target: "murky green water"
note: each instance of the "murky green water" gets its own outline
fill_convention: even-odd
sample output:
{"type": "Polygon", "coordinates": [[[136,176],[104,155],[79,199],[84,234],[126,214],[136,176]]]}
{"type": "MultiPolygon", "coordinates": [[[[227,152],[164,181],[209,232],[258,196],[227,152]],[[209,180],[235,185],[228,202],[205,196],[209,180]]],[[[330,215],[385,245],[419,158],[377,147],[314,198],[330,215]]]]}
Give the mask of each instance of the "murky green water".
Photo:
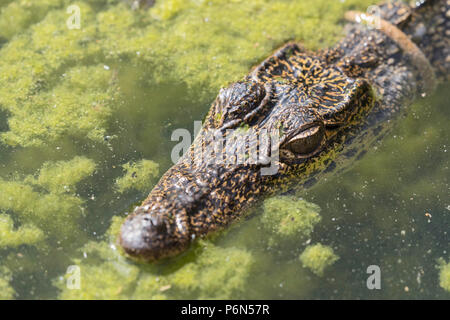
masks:
{"type": "Polygon", "coordinates": [[[288,39],[297,39],[312,48],[329,44],[339,38],[338,17],[349,8],[364,8],[370,1],[329,2],[325,1],[167,1],[147,11],[132,11],[118,1],[79,1],[82,17],[80,29],[68,30],[66,25],[68,1],[49,0],[30,5],[25,1],[0,1],[0,177],[0,298],[117,298],[121,299],[182,298],[314,298],[450,298],[443,264],[449,261],[450,219],[448,142],[449,132],[448,85],[441,86],[436,94],[414,104],[389,135],[370,150],[362,160],[344,174],[333,177],[280,202],[255,208],[252,215],[216,237],[196,244],[181,257],[155,265],[136,264],[122,256],[115,242],[117,229],[126,212],[145,197],[158,177],[171,165],[169,152],[177,142],[170,141],[171,133],[178,128],[193,130],[193,121],[202,119],[221,85],[245,75],[252,65],[288,39]],[[300,197],[315,205],[302,210],[322,218],[299,229],[301,234],[284,233],[267,227],[278,219],[271,214],[274,210],[288,216],[286,208],[306,206],[300,197]],[[317,243],[330,247],[339,259],[325,268],[322,275],[315,274],[298,258],[307,247],[317,243]],[[369,265],[378,265],[381,271],[381,290],[369,290],[366,285],[369,265]],[[71,290],[67,268],[72,265],[80,267],[81,288],[71,290]],[[126,171],[123,167],[127,162],[132,166],[126,171]]]}

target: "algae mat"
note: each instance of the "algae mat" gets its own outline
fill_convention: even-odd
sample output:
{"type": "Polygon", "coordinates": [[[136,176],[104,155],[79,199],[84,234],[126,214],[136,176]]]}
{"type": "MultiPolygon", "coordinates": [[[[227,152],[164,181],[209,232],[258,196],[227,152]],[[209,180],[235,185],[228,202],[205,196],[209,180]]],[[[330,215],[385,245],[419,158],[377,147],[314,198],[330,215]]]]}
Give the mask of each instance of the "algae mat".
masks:
{"type": "Polygon", "coordinates": [[[59,0],[17,1],[0,0],[0,298],[129,299],[232,298],[449,298],[449,241],[448,156],[449,116],[445,94],[428,97],[414,106],[392,135],[380,143],[353,169],[302,193],[268,199],[249,218],[214,238],[196,243],[187,253],[172,261],[154,265],[133,264],[122,255],[115,242],[118,228],[127,211],[144,198],[160,175],[170,166],[171,132],[177,128],[193,129],[193,121],[202,119],[220,87],[240,78],[255,64],[286,41],[295,40],[312,49],[329,46],[341,37],[343,12],[350,9],[364,10],[371,1],[195,0],[164,0],[145,10],[133,10],[126,1],[102,0],[70,1],[59,0]],[[379,265],[382,272],[381,290],[367,290],[368,265],[379,265]],[[80,28],[67,28],[71,4],[80,8],[80,28]],[[73,281],[74,270],[80,273],[79,283],[73,281]]]}

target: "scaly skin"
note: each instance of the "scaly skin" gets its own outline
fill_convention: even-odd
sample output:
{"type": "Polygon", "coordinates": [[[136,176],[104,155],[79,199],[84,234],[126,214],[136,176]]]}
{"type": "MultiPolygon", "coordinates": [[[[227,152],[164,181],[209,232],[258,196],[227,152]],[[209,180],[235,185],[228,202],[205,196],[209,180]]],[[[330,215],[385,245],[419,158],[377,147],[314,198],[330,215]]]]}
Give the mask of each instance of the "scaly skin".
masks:
{"type": "MultiPolygon", "coordinates": [[[[241,216],[244,209],[267,196],[309,186],[336,169],[343,170],[365,153],[373,142],[388,132],[393,120],[415,99],[435,85],[431,82],[447,80],[450,63],[449,51],[450,13],[450,0],[427,1],[413,8],[401,3],[381,5],[382,29],[378,30],[352,23],[347,26],[347,37],[331,49],[312,53],[290,42],[259,65],[244,79],[220,91],[207,116],[202,129],[187,154],[175,165],[166,172],[144,202],[126,220],[121,229],[120,244],[130,256],[152,261],[175,255],[185,250],[195,236],[204,236],[227,225],[241,216]],[[208,139],[210,132],[220,133],[227,138],[241,131],[252,132],[259,136],[266,132],[279,134],[279,140],[272,141],[269,148],[260,146],[259,158],[237,163],[233,152],[226,152],[221,148],[223,141],[208,139]],[[267,159],[275,160],[278,169],[273,175],[263,175],[260,170],[267,167],[267,159]],[[199,150],[207,153],[208,147],[219,152],[198,160],[199,150]],[[280,159],[273,158],[278,153],[280,159]]],[[[227,146],[249,150],[259,141],[251,134],[248,146],[241,140],[227,142],[227,146]]]]}

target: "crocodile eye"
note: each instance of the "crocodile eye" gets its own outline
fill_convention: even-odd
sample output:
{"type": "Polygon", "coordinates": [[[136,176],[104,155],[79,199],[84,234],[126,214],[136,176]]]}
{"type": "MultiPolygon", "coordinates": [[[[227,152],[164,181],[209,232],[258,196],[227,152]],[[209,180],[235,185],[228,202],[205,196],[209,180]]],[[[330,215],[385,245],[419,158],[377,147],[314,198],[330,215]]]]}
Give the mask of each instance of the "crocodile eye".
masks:
{"type": "Polygon", "coordinates": [[[302,131],[289,140],[286,144],[284,148],[290,151],[296,155],[302,157],[306,157],[311,155],[320,150],[324,140],[324,130],[322,126],[314,126],[302,131]]]}

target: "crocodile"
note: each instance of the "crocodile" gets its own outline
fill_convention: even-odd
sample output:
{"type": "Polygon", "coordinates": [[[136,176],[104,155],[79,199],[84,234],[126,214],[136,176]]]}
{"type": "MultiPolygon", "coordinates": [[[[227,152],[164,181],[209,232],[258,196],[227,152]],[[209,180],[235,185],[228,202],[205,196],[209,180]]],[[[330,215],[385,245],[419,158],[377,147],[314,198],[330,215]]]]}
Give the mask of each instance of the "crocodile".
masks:
{"type": "Polygon", "coordinates": [[[344,38],[333,47],[313,52],[294,42],[289,42],[257,66],[243,79],[221,90],[212,105],[197,136],[187,152],[164,174],[146,199],[125,220],[120,231],[119,244],[130,257],[148,261],[154,261],[173,256],[185,251],[196,237],[204,237],[227,226],[242,217],[246,209],[268,196],[310,186],[331,174],[348,168],[365,154],[371,145],[389,132],[399,115],[404,114],[412,102],[433,91],[437,84],[447,81],[450,68],[450,0],[419,0],[413,5],[397,1],[376,5],[377,14],[365,14],[357,12],[347,12],[344,38]],[[250,151],[256,150],[257,157],[247,157],[238,161],[238,150],[250,151]],[[246,139],[232,138],[243,132],[250,133],[246,139]],[[259,139],[265,133],[268,139],[259,139]]]}

